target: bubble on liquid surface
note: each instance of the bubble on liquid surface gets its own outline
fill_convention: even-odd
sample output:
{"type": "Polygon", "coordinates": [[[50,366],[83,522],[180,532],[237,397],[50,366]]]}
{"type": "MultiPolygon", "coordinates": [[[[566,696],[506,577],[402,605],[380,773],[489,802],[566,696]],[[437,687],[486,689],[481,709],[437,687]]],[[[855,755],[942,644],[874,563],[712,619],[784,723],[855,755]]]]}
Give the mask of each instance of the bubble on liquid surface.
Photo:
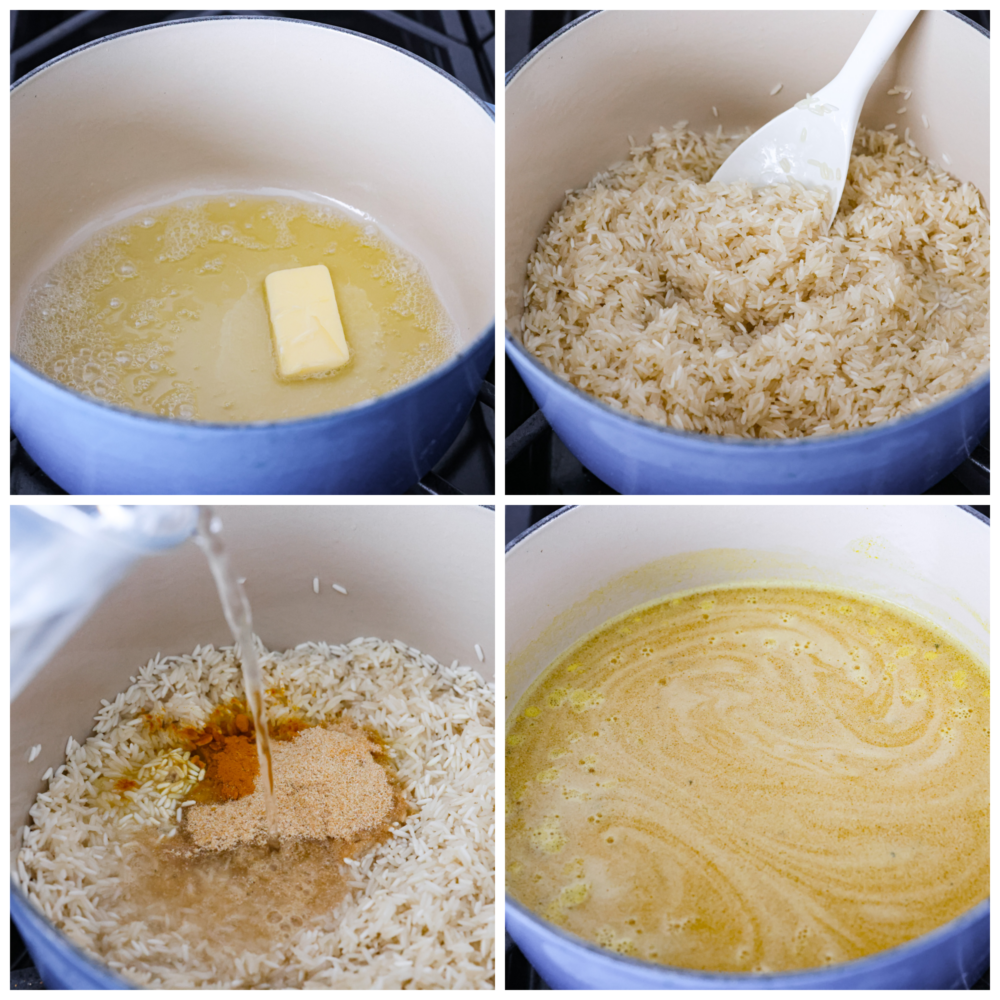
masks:
{"type": "Polygon", "coordinates": [[[118,264],[115,269],[116,273],[123,278],[133,278],[137,273],[137,269],[134,264],[125,261],[118,264]]]}
{"type": "Polygon", "coordinates": [[[130,364],[132,360],[131,354],[125,351],[120,351],[114,356],[117,363],[124,366],[130,364]]]}
{"type": "Polygon", "coordinates": [[[122,307],[124,303],[124,300],[118,297],[113,297],[109,302],[110,307],[113,309],[117,309],[122,307]]]}
{"type": "Polygon", "coordinates": [[[155,223],[155,218],[148,216],[141,219],[139,224],[144,228],[148,228],[152,227],[155,223]]]}

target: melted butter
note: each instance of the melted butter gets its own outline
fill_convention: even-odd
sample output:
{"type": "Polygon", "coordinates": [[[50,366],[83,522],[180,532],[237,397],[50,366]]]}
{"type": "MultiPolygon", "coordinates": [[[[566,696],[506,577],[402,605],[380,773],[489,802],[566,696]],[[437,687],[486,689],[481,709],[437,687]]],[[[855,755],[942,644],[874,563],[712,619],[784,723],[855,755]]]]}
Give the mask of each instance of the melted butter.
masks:
{"type": "Polygon", "coordinates": [[[235,195],[223,198],[193,199],[149,211],[96,235],[66,256],[32,287],[18,331],[16,352],[22,360],[67,386],[107,402],[166,417],[224,422],[293,418],[331,411],[381,395],[427,373],[454,353],[452,326],[421,265],[393,244],[371,223],[360,222],[325,206],[292,200],[235,195]],[[352,360],[330,376],[292,380],[278,378],[262,282],[272,271],[324,263],[330,270],[352,360]]]}
{"type": "Polygon", "coordinates": [[[723,971],[774,971],[814,967],[868,955],[918,936],[964,912],[989,893],[989,682],[985,667],[939,629],[899,608],[847,593],[778,585],[694,593],[635,610],[597,629],[549,667],[512,712],[507,741],[507,887],[521,902],[569,931],[625,954],[688,968],[723,971]],[[570,683],[585,694],[574,702],[563,694],[570,683]]]}

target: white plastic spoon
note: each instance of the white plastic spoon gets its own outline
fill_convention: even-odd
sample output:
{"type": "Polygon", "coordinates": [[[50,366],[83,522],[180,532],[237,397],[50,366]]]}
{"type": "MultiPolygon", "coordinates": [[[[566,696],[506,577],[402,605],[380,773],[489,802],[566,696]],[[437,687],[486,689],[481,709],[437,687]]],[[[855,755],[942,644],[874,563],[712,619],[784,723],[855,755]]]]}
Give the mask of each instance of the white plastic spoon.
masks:
{"type": "Polygon", "coordinates": [[[834,79],[815,94],[810,95],[751,135],[724,162],[711,180],[726,183],[747,181],[755,188],[785,183],[793,179],[808,187],[829,191],[826,225],[828,231],[839,205],[846,178],[853,141],[863,103],[873,82],[919,12],[915,10],[877,11],[842,69],[834,79]]]}

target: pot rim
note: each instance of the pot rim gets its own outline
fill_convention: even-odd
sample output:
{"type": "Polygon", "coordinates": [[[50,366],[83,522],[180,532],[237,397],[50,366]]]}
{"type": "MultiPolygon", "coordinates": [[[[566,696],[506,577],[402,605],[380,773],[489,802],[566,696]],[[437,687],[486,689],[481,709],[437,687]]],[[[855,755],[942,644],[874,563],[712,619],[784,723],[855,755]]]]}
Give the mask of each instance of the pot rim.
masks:
{"type": "MultiPolygon", "coordinates": [[[[767,973],[747,973],[737,974],[688,969],[617,954],[551,924],[516,900],[505,890],[505,907],[511,907],[523,917],[540,925],[544,931],[553,933],[564,945],[583,948],[596,956],[622,964],[624,968],[635,967],[694,978],[707,988],[726,988],[727,984],[752,982],[762,987],[793,988],[823,988],[812,983],[812,977],[840,973],[845,970],[864,972],[881,962],[901,956],[931,940],[958,933],[990,912],[990,897],[985,898],[962,914],[916,938],[861,958],[812,969],[767,973]]],[[[537,530],[578,507],[591,505],[565,505],[524,530],[506,545],[505,554],[509,556],[515,548],[537,530]]],[[[990,528],[990,519],[970,505],[955,505],[990,528]]]]}
{"type": "MultiPolygon", "coordinates": [[[[556,518],[580,506],[620,506],[611,504],[603,505],[586,505],[572,504],[563,506],[526,528],[505,545],[505,555],[509,555],[513,549],[530,535],[556,518]]],[[[970,514],[989,528],[990,518],[971,505],[959,504],[958,509],[970,514]]],[[[768,504],[759,506],[802,506],[796,502],[787,504],[768,504]]],[[[832,504],[836,506],[845,506],[841,504],[832,504]]],[[[684,504],[680,506],[695,506],[684,504]]],[[[894,506],[892,503],[884,506],[894,506]]]]}
{"type": "MultiPolygon", "coordinates": [[[[585,404],[596,406],[603,415],[620,421],[650,435],[666,435],[666,440],[673,437],[713,450],[732,448],[744,450],[774,448],[821,450],[824,443],[831,447],[860,440],[868,441],[877,435],[885,436],[914,427],[920,419],[936,416],[947,408],[964,403],[966,399],[984,390],[988,392],[990,372],[986,371],[967,385],[941,400],[914,412],[869,427],[837,432],[827,435],[777,439],[737,438],[671,428],[616,409],[559,377],[539,361],[508,329],[505,321],[505,339],[507,352],[516,351],[556,387],[570,390],[585,404]]],[[[538,44],[505,75],[505,88],[509,86],[516,76],[549,45],[585,21],[599,14],[626,12],[592,10],[575,19],[538,44]]],[[[990,32],[957,10],[943,12],[951,14],[989,39],[990,32]]]]}
{"type": "Polygon", "coordinates": [[[815,452],[834,449],[859,441],[869,441],[907,432],[949,410],[961,407],[973,396],[989,395],[990,371],[984,372],[967,385],[937,402],[908,414],[890,419],[872,426],[827,434],[790,438],[743,438],[679,429],[656,423],[617,409],[564,380],[547,368],[512,335],[509,329],[505,329],[506,351],[510,353],[515,350],[559,391],[565,391],[584,405],[594,407],[604,418],[614,420],[622,427],[629,426],[649,440],[679,439],[690,445],[707,450],[718,451],[731,449],[745,452],[784,449],[801,451],[807,448],[815,452]]]}
{"type": "Polygon", "coordinates": [[[104,979],[110,978],[120,985],[112,988],[131,989],[140,988],[120,975],[93,955],[87,952],[56,927],[30,900],[25,892],[11,876],[11,903],[12,919],[16,911],[20,918],[31,924],[33,930],[43,937],[45,945],[64,955],[68,952],[74,961],[86,964],[94,976],[104,979]]]}
{"type": "MultiPolygon", "coordinates": [[[[539,43],[510,70],[505,75],[505,86],[509,85],[513,78],[543,49],[562,35],[582,22],[597,14],[607,13],[607,10],[591,10],[576,18],[539,43]]],[[[947,10],[941,12],[953,15],[989,38],[991,32],[959,11],[953,10],[947,10]]]]}
{"type": "Polygon", "coordinates": [[[822,983],[823,978],[842,975],[846,971],[864,974],[887,962],[904,960],[910,952],[924,951],[927,946],[962,933],[970,926],[990,916],[990,896],[946,923],[908,941],[861,958],[814,968],[765,973],[728,973],[682,968],[618,954],[561,929],[531,911],[505,891],[505,905],[556,938],[565,947],[582,948],[596,958],[615,963],[624,974],[629,968],[639,968],[651,972],[692,978],[691,988],[708,988],[725,989],[733,984],[742,987],[752,983],[762,988],[825,988],[822,983]]]}
{"type": "MultiPolygon", "coordinates": [[[[342,408],[304,417],[275,420],[222,422],[216,421],[187,420],[147,413],[97,399],[65,385],[24,363],[11,350],[10,355],[11,368],[17,367],[25,377],[38,379],[55,389],[67,393],[86,404],[92,404],[124,417],[166,426],[179,426],[218,431],[231,431],[237,428],[261,431],[276,428],[282,429],[328,422],[340,416],[355,414],[382,404],[393,405],[415,387],[425,385],[463,365],[489,341],[495,340],[495,318],[471,341],[442,364],[414,380],[378,396],[342,408]]],[[[215,21],[271,21],[334,31],[385,47],[410,58],[437,73],[463,92],[483,110],[495,124],[495,107],[477,96],[459,80],[423,58],[389,42],[349,29],[301,19],[263,15],[236,15],[180,19],[127,29],[80,45],[45,62],[11,84],[11,94],[34,76],[62,61],[86,50],[137,33],[215,21]]]]}

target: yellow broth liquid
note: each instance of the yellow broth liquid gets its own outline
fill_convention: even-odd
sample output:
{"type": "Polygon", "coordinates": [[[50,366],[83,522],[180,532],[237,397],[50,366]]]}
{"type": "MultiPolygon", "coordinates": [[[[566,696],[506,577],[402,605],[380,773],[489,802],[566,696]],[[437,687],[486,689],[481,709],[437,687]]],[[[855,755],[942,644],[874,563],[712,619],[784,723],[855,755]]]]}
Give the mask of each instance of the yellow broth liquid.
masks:
{"type": "Polygon", "coordinates": [[[684,968],[721,971],[778,971],[824,966],[890,948],[947,922],[989,895],[989,678],[983,665],[943,632],[901,609],[853,594],[778,585],[696,592],[644,607],[606,624],[552,664],[518,704],[507,732],[507,887],[516,900],[569,931],[620,953],[684,968]]]}
{"type": "Polygon", "coordinates": [[[22,360],[67,386],[108,402],[167,417],[220,422],[297,418],[339,409],[383,394],[434,369],[455,352],[451,323],[420,263],[391,243],[372,222],[360,221],[327,206],[287,199],[237,195],[184,201],[146,212],[94,236],[64,258],[32,287],[19,329],[16,352],[22,360]],[[329,267],[351,356],[348,365],[325,377],[290,380],[278,378],[263,283],[271,271],[318,264],[329,267]]]}

